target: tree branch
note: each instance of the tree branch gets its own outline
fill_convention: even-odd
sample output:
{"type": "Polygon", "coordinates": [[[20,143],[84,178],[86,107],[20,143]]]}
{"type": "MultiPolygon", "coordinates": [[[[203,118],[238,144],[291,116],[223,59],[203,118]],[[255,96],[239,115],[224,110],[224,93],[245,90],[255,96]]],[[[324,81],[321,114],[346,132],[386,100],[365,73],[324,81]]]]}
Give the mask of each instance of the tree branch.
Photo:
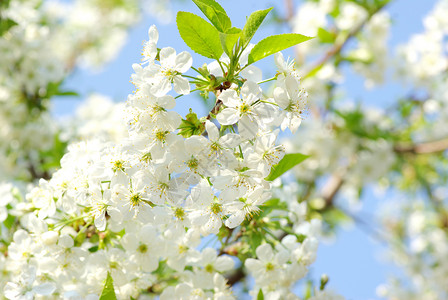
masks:
{"type": "Polygon", "coordinates": [[[242,267],[241,267],[236,270],[236,271],[226,278],[227,280],[227,284],[231,286],[232,286],[239,282],[243,279],[244,279],[246,275],[244,272],[242,267]]]}
{"type": "Polygon", "coordinates": [[[286,12],[286,21],[290,22],[289,21],[294,17],[294,5],[293,0],[284,0],[286,12]]]}
{"type": "MultiPolygon", "coordinates": [[[[448,138],[447,138],[436,141],[428,142],[418,144],[402,145],[397,145],[394,147],[394,151],[399,154],[407,153],[420,154],[426,154],[442,152],[448,149],[448,138]]],[[[325,201],[325,208],[331,206],[333,202],[336,195],[342,186],[344,182],[344,178],[345,172],[340,171],[333,174],[327,182],[322,189],[322,197],[325,201]]]]}
{"type": "Polygon", "coordinates": [[[327,182],[322,189],[322,198],[324,199],[325,203],[325,208],[332,206],[333,204],[334,199],[336,195],[342,186],[344,182],[344,174],[342,174],[346,172],[335,172],[337,173],[333,174],[327,182]]]}
{"type": "Polygon", "coordinates": [[[403,153],[424,154],[428,154],[433,153],[442,152],[448,149],[448,138],[447,138],[436,141],[428,142],[418,144],[400,145],[396,145],[393,150],[397,153],[403,153]]]}

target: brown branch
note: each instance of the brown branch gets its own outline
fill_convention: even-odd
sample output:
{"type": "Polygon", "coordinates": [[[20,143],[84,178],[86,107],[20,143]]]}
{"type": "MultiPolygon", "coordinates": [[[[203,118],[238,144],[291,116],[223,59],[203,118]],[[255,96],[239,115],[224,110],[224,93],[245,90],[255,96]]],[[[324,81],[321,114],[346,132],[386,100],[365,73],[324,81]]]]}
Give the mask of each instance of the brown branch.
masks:
{"type": "Polygon", "coordinates": [[[290,21],[294,16],[294,5],[293,0],[284,0],[286,12],[286,21],[290,21]]]}
{"type": "Polygon", "coordinates": [[[233,273],[230,276],[226,277],[228,286],[229,285],[232,286],[239,282],[243,279],[244,279],[246,275],[244,272],[242,267],[240,267],[233,273]]]}
{"type": "Polygon", "coordinates": [[[221,246],[218,256],[220,256],[226,253],[225,249],[226,247],[229,243],[229,241],[233,233],[234,229],[234,228],[230,229],[229,228],[229,232],[224,243],[221,246]]]}
{"type": "MultiPolygon", "coordinates": [[[[440,140],[418,144],[402,145],[398,145],[393,148],[396,153],[402,153],[425,154],[436,153],[444,151],[448,149],[448,138],[440,140]]],[[[322,189],[322,197],[325,201],[325,208],[332,206],[333,201],[336,195],[342,186],[344,182],[344,172],[340,171],[333,174],[327,182],[322,189]]]]}
{"type": "MultiPolygon", "coordinates": [[[[407,153],[420,154],[426,154],[442,152],[448,149],[448,138],[446,138],[441,140],[417,144],[403,145],[397,145],[394,147],[394,151],[399,154],[407,153]]],[[[324,209],[328,207],[332,206],[335,197],[338,192],[342,186],[344,182],[344,172],[340,171],[333,174],[327,182],[322,189],[322,197],[325,201],[325,205],[324,209]]]]}
{"type": "Polygon", "coordinates": [[[226,81],[216,88],[214,92],[216,99],[215,105],[214,106],[209,113],[206,118],[209,121],[212,116],[212,114],[215,115],[219,112],[220,107],[222,106],[222,102],[219,98],[220,94],[221,96],[222,91],[226,90],[230,88],[231,84],[230,82],[226,81]]]}
{"type": "MultiPolygon", "coordinates": [[[[418,144],[404,145],[398,145],[393,148],[396,153],[402,153],[425,154],[436,153],[444,151],[448,149],[448,138],[445,139],[418,144]]],[[[322,189],[322,197],[325,201],[325,205],[324,209],[328,207],[332,206],[335,197],[338,192],[342,186],[344,182],[344,172],[338,172],[333,174],[327,182],[322,189]]]]}
{"type": "Polygon", "coordinates": [[[217,100],[215,103],[215,105],[209,113],[206,118],[208,120],[210,120],[212,116],[212,114],[215,115],[219,112],[219,110],[222,105],[222,101],[218,99],[217,100]]]}
{"type": "Polygon", "coordinates": [[[342,172],[338,172],[334,174],[333,174],[327,182],[322,189],[322,198],[324,199],[325,203],[324,209],[329,207],[333,205],[333,202],[336,195],[342,186],[344,182],[343,176],[342,172]]]}
{"type": "Polygon", "coordinates": [[[448,138],[446,138],[441,140],[416,144],[401,145],[397,145],[394,147],[394,151],[399,154],[403,153],[424,154],[428,154],[433,153],[442,152],[448,149],[448,138]]]}
{"type": "Polygon", "coordinates": [[[50,174],[46,171],[39,172],[31,162],[30,162],[28,166],[28,170],[32,178],[32,180],[37,180],[42,178],[46,180],[50,180],[51,178],[51,174],[50,174]]]}

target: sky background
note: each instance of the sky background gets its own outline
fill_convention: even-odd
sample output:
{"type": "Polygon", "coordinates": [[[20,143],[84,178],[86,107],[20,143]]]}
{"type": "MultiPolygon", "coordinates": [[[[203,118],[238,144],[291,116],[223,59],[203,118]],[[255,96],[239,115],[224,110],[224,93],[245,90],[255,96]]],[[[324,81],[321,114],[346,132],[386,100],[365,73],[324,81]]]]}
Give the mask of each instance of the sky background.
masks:
{"type": "MultiPolygon", "coordinates": [[[[314,278],[319,278],[320,274],[325,273],[331,278],[328,287],[344,295],[347,299],[360,300],[378,299],[376,292],[377,286],[386,282],[388,275],[399,271],[390,263],[384,260],[384,246],[371,238],[363,229],[353,226],[340,229],[332,242],[324,241],[320,244],[317,261],[313,264],[311,273],[314,278]]],[[[76,70],[66,82],[65,87],[79,92],[80,98],[62,98],[53,102],[53,113],[60,118],[72,114],[83,99],[93,92],[109,96],[115,101],[125,101],[128,94],[133,92],[133,85],[128,82],[133,71],[130,65],[140,62],[142,42],[147,39],[147,30],[152,24],[156,24],[160,34],[159,47],[173,46],[178,52],[189,50],[180,37],[174,21],[166,24],[160,22],[153,17],[145,16],[138,25],[131,30],[126,45],[115,60],[102,69],[94,72],[87,70],[76,70]]],[[[390,49],[394,49],[398,45],[407,41],[412,33],[422,32],[422,19],[435,4],[436,0],[396,0],[386,8],[392,17],[391,37],[389,41],[390,49]]],[[[371,106],[385,107],[402,94],[407,88],[392,81],[367,92],[363,86],[363,79],[346,71],[345,88],[350,91],[350,98],[363,101],[371,106]]],[[[222,0],[219,1],[228,13],[234,26],[243,27],[246,16],[255,10],[274,6],[279,15],[285,15],[283,1],[277,0],[222,0]]],[[[391,193],[380,196],[376,194],[373,189],[368,189],[362,198],[363,206],[361,215],[373,216],[391,195],[391,193]]],[[[179,98],[176,110],[184,116],[190,107],[200,115],[206,115],[206,109],[199,98],[192,95],[179,98]]],[[[263,36],[287,32],[287,26],[273,26],[269,24],[261,28],[252,41],[259,41],[263,36]]],[[[194,12],[202,16],[201,12],[188,0],[174,0],[171,7],[174,15],[179,10],[194,12]]],[[[258,65],[264,72],[264,78],[270,78],[274,70],[273,58],[266,58],[263,63],[258,65]]],[[[192,53],[195,67],[209,60],[192,53]]],[[[295,1],[296,8],[301,1],[295,1]]]]}

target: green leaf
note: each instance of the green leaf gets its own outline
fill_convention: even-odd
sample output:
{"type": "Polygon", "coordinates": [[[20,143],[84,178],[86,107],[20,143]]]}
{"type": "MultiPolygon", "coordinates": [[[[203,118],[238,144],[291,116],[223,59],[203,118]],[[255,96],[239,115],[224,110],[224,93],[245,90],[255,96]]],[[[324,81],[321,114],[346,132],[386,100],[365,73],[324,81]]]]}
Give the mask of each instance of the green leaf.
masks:
{"type": "Polygon", "coordinates": [[[266,178],[266,180],[271,181],[279,177],[289,170],[303,161],[310,156],[298,153],[293,153],[295,154],[286,154],[283,158],[277,165],[273,166],[270,173],[266,178]]]}
{"type": "Polygon", "coordinates": [[[303,241],[308,237],[305,235],[301,234],[297,234],[297,239],[299,243],[303,243],[303,241]]]}
{"type": "Polygon", "coordinates": [[[66,147],[67,149],[68,142],[61,139],[61,133],[57,131],[53,137],[53,146],[48,150],[44,151],[40,151],[40,156],[42,160],[41,167],[42,171],[46,172],[56,168],[60,167],[60,161],[66,152],[66,147]]]}
{"type": "Polygon", "coordinates": [[[266,57],[283,50],[293,46],[309,40],[314,37],[309,37],[299,34],[292,33],[288,34],[283,34],[270,36],[264,39],[254,46],[249,55],[249,60],[248,64],[251,64],[266,57]]]}
{"type": "Polygon", "coordinates": [[[244,47],[246,47],[256,32],[267,15],[272,9],[272,7],[264,10],[259,10],[252,13],[248,18],[244,27],[242,31],[241,38],[243,46],[244,47]]]}
{"type": "Polygon", "coordinates": [[[257,231],[253,231],[248,238],[248,243],[252,252],[253,255],[256,255],[256,249],[261,245],[264,240],[264,235],[257,231]]]}
{"type": "Polygon", "coordinates": [[[99,247],[98,246],[94,246],[88,249],[88,251],[92,253],[96,252],[97,250],[98,252],[99,247]]]}
{"type": "Polygon", "coordinates": [[[67,91],[61,90],[62,84],[63,86],[63,81],[59,81],[57,82],[52,82],[48,83],[46,90],[45,98],[51,98],[54,96],[79,96],[79,94],[73,91],[67,91]]]}
{"type": "Polygon", "coordinates": [[[182,119],[181,123],[178,129],[180,129],[179,134],[186,138],[190,137],[193,135],[201,135],[205,130],[205,126],[203,122],[197,117],[196,113],[193,112],[191,108],[185,119],[182,119]]]}
{"type": "Polygon", "coordinates": [[[192,0],[199,8],[215,27],[218,31],[222,32],[226,32],[231,26],[231,20],[227,15],[225,11],[216,1],[212,0],[192,0]]]}
{"type": "Polygon", "coordinates": [[[264,300],[264,295],[262,290],[261,287],[257,296],[257,300],[264,300]]]}
{"type": "Polygon", "coordinates": [[[314,68],[307,74],[303,77],[301,78],[303,79],[311,77],[313,77],[323,68],[325,64],[319,64],[318,66],[314,68]]]}
{"type": "Polygon", "coordinates": [[[107,278],[102,292],[100,297],[99,300],[117,300],[113,285],[113,280],[110,274],[110,272],[107,273],[107,278]]]}
{"type": "Polygon", "coordinates": [[[5,10],[9,7],[10,3],[10,0],[4,0],[0,1],[0,9],[4,9],[5,10]]]}
{"type": "Polygon", "coordinates": [[[334,43],[335,41],[336,36],[332,33],[323,28],[319,27],[318,30],[317,34],[319,38],[319,40],[323,43],[334,43]]]}
{"type": "Polygon", "coordinates": [[[14,224],[16,220],[17,219],[13,216],[8,214],[7,218],[3,221],[3,223],[7,229],[11,229],[14,224]]]}
{"type": "Polygon", "coordinates": [[[10,19],[1,19],[0,17],[0,36],[1,36],[6,32],[12,27],[18,24],[14,21],[10,19]]]}
{"type": "Polygon", "coordinates": [[[225,33],[220,32],[219,35],[222,47],[227,55],[231,57],[233,49],[236,43],[240,37],[241,35],[241,29],[234,27],[232,28],[231,28],[225,33]]]}
{"type": "Polygon", "coordinates": [[[177,24],[180,35],[186,44],[195,52],[206,57],[218,60],[223,52],[221,45],[218,31],[209,23],[200,17],[194,14],[186,12],[178,12],[177,17],[177,24]]]}
{"type": "Polygon", "coordinates": [[[285,202],[279,201],[281,200],[277,198],[273,198],[263,203],[261,207],[263,208],[263,212],[261,214],[265,213],[264,212],[264,211],[268,212],[267,214],[271,213],[269,212],[275,209],[276,210],[283,210],[287,209],[287,205],[285,202]]]}

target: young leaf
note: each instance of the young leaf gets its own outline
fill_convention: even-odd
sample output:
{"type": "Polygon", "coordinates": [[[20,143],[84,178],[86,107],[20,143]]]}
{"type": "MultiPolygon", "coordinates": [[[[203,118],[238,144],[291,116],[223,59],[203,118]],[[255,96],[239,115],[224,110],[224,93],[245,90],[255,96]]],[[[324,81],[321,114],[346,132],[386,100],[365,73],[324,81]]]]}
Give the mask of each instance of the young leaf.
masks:
{"type": "Polygon", "coordinates": [[[323,28],[319,27],[318,30],[317,34],[319,38],[319,40],[323,43],[334,43],[336,37],[335,34],[330,32],[323,28]]]}
{"type": "Polygon", "coordinates": [[[257,296],[257,300],[264,300],[264,295],[262,290],[261,287],[257,296]]]}
{"type": "Polygon", "coordinates": [[[192,0],[199,8],[215,27],[218,31],[222,32],[226,32],[231,26],[231,20],[227,15],[225,11],[216,1],[212,0],[192,0]]]}
{"type": "Polygon", "coordinates": [[[262,40],[254,46],[249,55],[249,59],[248,64],[251,64],[268,56],[293,46],[309,40],[314,37],[309,37],[299,34],[292,33],[288,34],[282,34],[278,35],[270,36],[262,40]]]}
{"type": "Polygon", "coordinates": [[[179,127],[180,131],[179,130],[179,134],[186,138],[191,136],[194,135],[201,135],[205,130],[205,125],[198,119],[197,114],[193,112],[191,108],[190,107],[190,112],[187,114],[185,119],[182,119],[182,121],[179,127]]]}
{"type": "Polygon", "coordinates": [[[100,297],[99,300],[117,300],[113,285],[113,280],[109,272],[107,274],[107,278],[102,292],[100,297]]]}
{"type": "Polygon", "coordinates": [[[226,33],[222,33],[222,32],[219,33],[221,44],[226,54],[230,57],[231,57],[232,52],[233,48],[241,35],[241,29],[234,27],[226,31],[226,33]]]}
{"type": "Polygon", "coordinates": [[[178,12],[177,17],[177,24],[180,35],[186,44],[194,51],[199,54],[212,59],[219,59],[223,52],[221,45],[218,31],[209,23],[200,17],[194,14],[186,12],[178,12]]]}
{"type": "Polygon", "coordinates": [[[4,9],[5,10],[9,7],[10,3],[10,0],[4,0],[0,1],[0,9],[4,9]]]}
{"type": "Polygon", "coordinates": [[[244,27],[242,31],[241,38],[244,47],[246,47],[263,21],[267,15],[272,9],[272,7],[264,10],[259,10],[252,13],[248,18],[244,27]]]}
{"type": "Polygon", "coordinates": [[[18,24],[14,21],[10,19],[4,19],[0,18],[0,36],[1,36],[6,32],[12,27],[18,24]]]}
{"type": "Polygon", "coordinates": [[[298,153],[293,153],[295,154],[286,154],[283,158],[277,165],[273,166],[270,173],[265,179],[269,181],[271,181],[279,177],[289,170],[303,161],[310,156],[298,153]]]}

